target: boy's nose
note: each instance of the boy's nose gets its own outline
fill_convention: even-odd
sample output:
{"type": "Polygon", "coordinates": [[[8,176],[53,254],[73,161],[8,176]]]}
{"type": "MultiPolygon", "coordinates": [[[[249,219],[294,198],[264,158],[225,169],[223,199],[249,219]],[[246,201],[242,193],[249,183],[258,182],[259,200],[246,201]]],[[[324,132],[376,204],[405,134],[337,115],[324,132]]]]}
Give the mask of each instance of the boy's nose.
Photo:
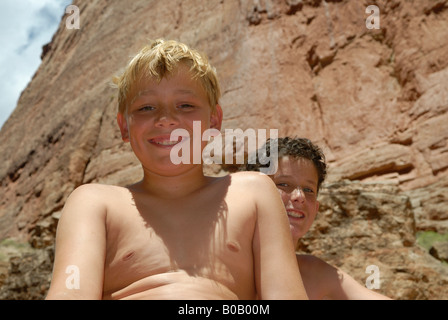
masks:
{"type": "Polygon", "coordinates": [[[171,112],[167,110],[162,110],[164,111],[161,111],[156,120],[156,124],[154,124],[158,127],[168,127],[173,126],[178,124],[178,121],[174,114],[171,112]]]}
{"type": "Polygon", "coordinates": [[[304,202],[305,200],[305,195],[302,189],[301,188],[297,188],[293,190],[291,194],[291,200],[294,201],[304,202]]]}

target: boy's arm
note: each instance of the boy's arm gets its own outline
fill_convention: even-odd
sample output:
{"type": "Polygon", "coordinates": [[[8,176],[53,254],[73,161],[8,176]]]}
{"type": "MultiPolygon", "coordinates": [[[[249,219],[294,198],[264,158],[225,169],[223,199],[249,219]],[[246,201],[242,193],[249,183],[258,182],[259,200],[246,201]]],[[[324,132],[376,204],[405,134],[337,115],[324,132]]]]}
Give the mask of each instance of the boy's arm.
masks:
{"type": "Polygon", "coordinates": [[[307,297],[302,281],[295,256],[295,252],[285,209],[275,185],[269,177],[259,174],[260,180],[254,181],[254,186],[257,210],[257,216],[253,244],[256,286],[259,299],[307,299],[307,297]]]}
{"type": "Polygon", "coordinates": [[[331,299],[335,299],[360,300],[392,300],[390,298],[367,288],[363,286],[348,274],[341,270],[337,268],[339,276],[339,281],[338,285],[333,287],[330,296],[331,299]]]}
{"type": "Polygon", "coordinates": [[[51,285],[46,299],[102,299],[106,240],[106,208],[103,202],[99,201],[98,186],[92,185],[85,185],[76,189],[67,200],[58,225],[55,248],[55,260],[51,285]]]}
{"type": "Polygon", "coordinates": [[[310,299],[353,300],[389,300],[390,298],[369,289],[363,286],[348,274],[341,270],[312,255],[307,255],[297,254],[297,261],[299,262],[301,275],[302,275],[304,284],[310,299]]]}

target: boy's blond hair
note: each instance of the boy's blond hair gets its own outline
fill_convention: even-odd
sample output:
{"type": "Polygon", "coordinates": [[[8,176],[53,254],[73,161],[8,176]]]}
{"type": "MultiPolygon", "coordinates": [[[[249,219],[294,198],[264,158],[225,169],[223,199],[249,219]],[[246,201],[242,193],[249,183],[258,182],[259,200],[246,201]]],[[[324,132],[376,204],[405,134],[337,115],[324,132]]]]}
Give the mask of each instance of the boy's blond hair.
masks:
{"type": "Polygon", "coordinates": [[[114,77],[113,81],[118,89],[118,112],[125,115],[129,106],[138,93],[138,86],[140,82],[145,79],[154,78],[158,81],[174,72],[180,64],[188,66],[193,78],[199,79],[207,94],[209,102],[213,112],[215,111],[221,95],[215,68],[211,66],[206,55],[196,50],[190,48],[185,44],[172,40],[156,39],[141,49],[139,53],[130,61],[122,75],[114,77]]]}

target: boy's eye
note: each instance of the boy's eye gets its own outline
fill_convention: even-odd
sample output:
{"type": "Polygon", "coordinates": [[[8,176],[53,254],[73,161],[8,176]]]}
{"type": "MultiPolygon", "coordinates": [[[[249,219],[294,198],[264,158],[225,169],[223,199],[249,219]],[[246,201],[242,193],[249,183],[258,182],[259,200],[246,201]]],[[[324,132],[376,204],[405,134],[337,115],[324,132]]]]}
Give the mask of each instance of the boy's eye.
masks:
{"type": "Polygon", "coordinates": [[[283,187],[287,187],[290,186],[286,183],[277,183],[277,186],[283,187]]]}
{"type": "Polygon", "coordinates": [[[285,183],[278,183],[276,184],[277,188],[279,188],[285,191],[286,192],[291,192],[289,191],[293,189],[290,185],[291,184],[285,183]]]}
{"type": "Polygon", "coordinates": [[[155,109],[154,107],[147,105],[148,106],[144,106],[138,109],[138,111],[151,111],[155,109]]]}
{"type": "Polygon", "coordinates": [[[194,108],[194,106],[190,104],[182,104],[178,106],[178,108],[183,109],[190,109],[194,108]]]}
{"type": "Polygon", "coordinates": [[[314,193],[314,191],[310,188],[306,188],[306,187],[302,189],[304,191],[302,192],[309,193],[314,193]]]}

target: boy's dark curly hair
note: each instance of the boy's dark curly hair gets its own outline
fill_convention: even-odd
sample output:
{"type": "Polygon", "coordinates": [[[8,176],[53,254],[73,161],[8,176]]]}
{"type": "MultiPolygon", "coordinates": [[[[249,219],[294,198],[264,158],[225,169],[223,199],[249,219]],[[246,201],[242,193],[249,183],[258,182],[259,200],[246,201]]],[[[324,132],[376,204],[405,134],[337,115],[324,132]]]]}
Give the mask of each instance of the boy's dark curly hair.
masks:
{"type": "MultiPolygon", "coordinates": [[[[284,138],[268,139],[265,144],[261,149],[263,153],[266,152],[265,156],[270,157],[270,149],[272,141],[277,141],[278,145],[278,156],[291,156],[298,159],[300,158],[304,158],[312,161],[318,173],[318,191],[326,177],[327,171],[327,166],[325,156],[321,148],[314,144],[308,139],[304,138],[300,138],[282,137],[284,138]]],[[[266,167],[269,165],[262,165],[258,160],[258,153],[253,157],[257,157],[255,164],[246,163],[244,170],[247,171],[259,171],[260,168],[266,167]]],[[[254,162],[253,160],[247,162],[254,162]]]]}

